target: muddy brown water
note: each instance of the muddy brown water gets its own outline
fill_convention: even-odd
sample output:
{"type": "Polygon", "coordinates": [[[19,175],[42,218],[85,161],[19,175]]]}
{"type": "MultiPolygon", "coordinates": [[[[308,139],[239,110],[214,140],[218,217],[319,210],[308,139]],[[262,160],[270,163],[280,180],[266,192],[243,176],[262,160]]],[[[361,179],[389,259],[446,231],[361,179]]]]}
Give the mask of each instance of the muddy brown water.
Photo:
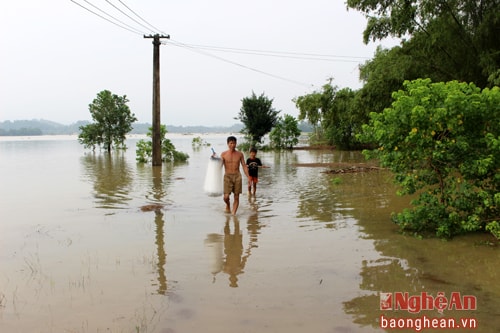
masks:
{"type": "MultiPolygon", "coordinates": [[[[188,163],[177,165],[166,164],[159,168],[135,164],[135,147],[138,137],[129,138],[127,152],[110,156],[83,150],[74,137],[40,137],[0,138],[0,333],[51,332],[144,332],[167,333],[202,332],[363,332],[394,331],[389,327],[382,330],[382,318],[417,319],[473,319],[477,332],[500,332],[500,256],[497,247],[488,245],[493,239],[485,234],[454,238],[450,241],[417,238],[400,234],[390,219],[390,213],[408,207],[409,199],[396,196],[389,171],[379,170],[360,173],[326,174],[327,168],[316,165],[365,162],[359,152],[341,152],[330,150],[301,150],[280,153],[262,152],[257,154],[269,168],[260,170],[260,180],[255,198],[243,193],[236,217],[225,214],[222,198],[207,196],[202,190],[210,147],[192,148],[192,137],[200,136],[219,152],[225,149],[225,134],[195,135],[168,135],[177,148],[191,155],[188,163]],[[406,293],[417,297],[424,292],[432,296],[473,295],[477,301],[476,309],[424,309],[415,315],[404,309],[380,309],[380,293],[406,293]]],[[[461,329],[438,331],[470,331],[462,325],[461,329]]]]}

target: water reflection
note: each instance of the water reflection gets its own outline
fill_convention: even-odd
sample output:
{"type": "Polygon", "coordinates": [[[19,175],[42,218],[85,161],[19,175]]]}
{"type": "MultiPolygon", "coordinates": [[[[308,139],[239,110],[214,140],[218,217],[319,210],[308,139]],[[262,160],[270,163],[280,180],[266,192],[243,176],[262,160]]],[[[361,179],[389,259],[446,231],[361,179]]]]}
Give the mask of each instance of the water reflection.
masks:
{"type": "Polygon", "coordinates": [[[210,269],[214,282],[218,273],[223,272],[228,275],[229,286],[234,288],[238,287],[239,275],[243,274],[247,261],[251,254],[252,248],[257,248],[258,234],[260,234],[261,225],[258,220],[258,213],[250,215],[247,221],[247,229],[249,237],[248,247],[243,247],[243,240],[244,236],[240,227],[239,217],[227,215],[225,217],[224,234],[210,233],[204,241],[209,255],[210,269]]]}
{"type": "MultiPolygon", "coordinates": [[[[453,318],[458,321],[462,318],[472,318],[480,323],[482,332],[495,332],[497,325],[486,318],[491,318],[490,309],[498,309],[498,297],[488,292],[483,292],[483,288],[480,284],[460,281],[455,278],[456,273],[451,276],[446,276],[430,271],[425,271],[422,265],[408,265],[405,259],[395,258],[383,258],[376,260],[363,261],[360,274],[362,278],[360,289],[365,291],[365,295],[356,297],[351,300],[344,302],[344,311],[353,316],[354,322],[364,326],[377,327],[381,324],[377,321],[381,315],[391,318],[420,318],[424,315],[433,318],[453,318]],[[380,306],[379,292],[406,292],[410,295],[419,295],[424,292],[435,297],[440,293],[447,297],[456,292],[462,295],[472,295],[478,298],[478,311],[472,311],[449,309],[445,309],[444,313],[439,313],[438,309],[424,310],[416,315],[403,310],[397,311],[388,310],[384,311],[379,310],[380,306]]],[[[445,259],[442,265],[448,265],[445,259]]]]}
{"type": "Polygon", "coordinates": [[[273,162],[275,166],[281,166],[278,168],[273,168],[273,177],[285,180],[285,184],[294,184],[297,180],[297,176],[298,172],[297,168],[293,167],[293,164],[298,163],[299,159],[297,154],[295,152],[285,151],[286,152],[281,152],[274,154],[273,162]]]}
{"type": "Polygon", "coordinates": [[[474,238],[479,243],[490,235],[469,235],[463,238],[458,237],[447,242],[437,239],[420,239],[399,234],[397,227],[390,220],[391,213],[409,206],[411,198],[393,196],[397,188],[390,183],[390,174],[386,172],[372,172],[365,174],[348,175],[342,178],[342,182],[332,187],[331,191],[337,193],[336,201],[339,205],[353,208],[349,213],[357,222],[364,234],[363,238],[372,240],[378,255],[373,254],[360,262],[360,273],[361,281],[359,285],[362,294],[343,303],[345,313],[350,314],[354,322],[363,326],[379,327],[379,318],[381,314],[394,317],[407,318],[425,315],[437,317],[441,316],[458,319],[467,317],[477,319],[480,323],[482,332],[490,332],[497,331],[497,325],[487,319],[492,317],[491,309],[498,309],[500,305],[499,288],[487,282],[497,279],[500,273],[497,266],[499,256],[494,250],[483,245],[474,246],[474,238]],[[388,312],[380,311],[379,292],[407,292],[411,295],[418,295],[423,291],[435,296],[442,291],[448,296],[453,292],[458,292],[464,295],[475,295],[478,300],[478,311],[446,311],[443,316],[436,311],[426,311],[414,316],[406,311],[388,312]]]}
{"type": "MultiPolygon", "coordinates": [[[[164,234],[164,229],[165,223],[163,210],[163,205],[156,205],[154,210],[155,216],[154,223],[155,221],[155,242],[157,249],[157,293],[161,295],[165,295],[167,291],[167,280],[165,271],[166,261],[166,256],[164,234]]],[[[152,181],[152,185],[151,190],[147,193],[150,193],[154,202],[161,203],[166,195],[166,186],[164,186],[163,169],[161,166],[157,166],[150,169],[152,173],[151,177],[152,181]]],[[[145,196],[149,199],[148,195],[145,196]]]]}
{"type": "MultiPolygon", "coordinates": [[[[350,214],[351,207],[343,205],[336,192],[331,190],[332,186],[329,181],[329,178],[321,174],[321,170],[315,169],[318,174],[314,177],[308,177],[308,184],[303,184],[297,188],[299,200],[297,217],[304,219],[312,219],[317,222],[321,222],[324,227],[329,228],[336,229],[345,225],[345,219],[352,216],[350,214]]],[[[306,177],[300,177],[303,179],[306,177]]]]}
{"type": "Polygon", "coordinates": [[[119,151],[112,154],[104,154],[88,153],[81,158],[81,163],[84,169],[84,176],[89,181],[93,183],[95,203],[97,208],[127,208],[127,203],[132,199],[129,195],[132,187],[133,176],[133,172],[127,162],[124,152],[119,151]]]}
{"type": "Polygon", "coordinates": [[[215,233],[210,233],[205,240],[205,246],[207,249],[209,257],[209,261],[210,271],[213,276],[213,283],[216,279],[216,275],[222,271],[223,265],[223,236],[219,234],[215,233]]]}
{"type": "Polygon", "coordinates": [[[232,219],[233,221],[231,229],[230,216],[226,216],[226,221],[224,229],[224,253],[225,257],[223,263],[223,271],[229,275],[229,285],[232,287],[238,287],[238,275],[243,273],[249,253],[243,253],[243,236],[240,229],[239,219],[234,215],[232,219]]]}
{"type": "Polygon", "coordinates": [[[248,251],[249,253],[251,248],[257,248],[258,236],[260,234],[260,230],[263,226],[259,221],[259,205],[255,196],[249,196],[248,199],[253,214],[250,214],[247,220],[247,229],[249,237],[249,242],[248,251]]]}
{"type": "MultiPolygon", "coordinates": [[[[395,206],[390,201],[394,196],[396,189],[388,181],[389,173],[384,171],[376,171],[347,174],[327,174],[328,168],[298,168],[300,172],[299,177],[299,185],[294,189],[299,199],[297,217],[303,219],[302,222],[309,220],[320,223],[324,228],[336,229],[348,226],[354,220],[369,219],[373,216],[378,216],[381,209],[392,209],[396,211],[403,207],[407,207],[409,199],[403,198],[395,206]]],[[[387,211],[387,221],[391,212],[387,211]]]]}
{"type": "Polygon", "coordinates": [[[157,275],[158,286],[157,293],[165,296],[167,289],[167,280],[165,270],[166,260],[166,256],[164,236],[164,227],[165,223],[164,218],[164,213],[159,209],[155,210],[156,239],[155,243],[157,247],[157,270],[158,276],[157,275]]]}
{"type": "Polygon", "coordinates": [[[137,164],[138,182],[137,187],[143,187],[144,198],[148,204],[159,204],[166,205],[172,201],[168,197],[168,187],[172,185],[172,179],[174,171],[173,165],[166,165],[154,167],[149,165],[141,164],[137,164]]]}

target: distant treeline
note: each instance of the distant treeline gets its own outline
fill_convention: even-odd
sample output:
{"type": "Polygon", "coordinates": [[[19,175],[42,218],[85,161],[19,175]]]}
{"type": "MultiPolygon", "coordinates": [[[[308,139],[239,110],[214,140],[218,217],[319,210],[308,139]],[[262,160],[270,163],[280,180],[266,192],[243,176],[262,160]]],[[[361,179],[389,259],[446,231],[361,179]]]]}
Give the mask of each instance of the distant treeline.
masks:
{"type": "MultiPolygon", "coordinates": [[[[65,125],[50,121],[41,119],[35,119],[31,120],[20,120],[0,122],[0,136],[28,136],[51,135],[76,135],[80,133],[80,127],[89,124],[89,121],[79,121],[69,125],[65,125]]],[[[239,133],[243,128],[243,124],[233,124],[235,125],[225,127],[221,126],[214,127],[202,126],[177,126],[167,125],[167,132],[172,133],[239,133]]],[[[135,123],[130,134],[146,134],[151,126],[149,123],[135,123]]],[[[299,127],[303,132],[311,132],[311,126],[306,123],[301,123],[299,127]]]]}
{"type": "Polygon", "coordinates": [[[49,135],[62,135],[79,134],[79,127],[89,123],[88,121],[80,121],[70,125],[65,125],[50,121],[41,119],[34,119],[32,120],[20,120],[0,122],[0,136],[26,136],[49,135]]]}

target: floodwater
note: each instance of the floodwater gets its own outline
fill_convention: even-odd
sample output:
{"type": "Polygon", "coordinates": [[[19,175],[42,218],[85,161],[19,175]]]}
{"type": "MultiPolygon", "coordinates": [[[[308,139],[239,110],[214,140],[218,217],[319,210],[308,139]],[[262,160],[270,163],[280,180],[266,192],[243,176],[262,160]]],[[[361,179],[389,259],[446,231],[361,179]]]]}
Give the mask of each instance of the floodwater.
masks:
{"type": "MultiPolygon", "coordinates": [[[[394,331],[383,321],[393,318],[393,325],[403,324],[402,319],[449,319],[456,319],[460,329],[438,331],[468,332],[467,323],[478,327],[473,332],[500,332],[500,253],[489,235],[483,234],[456,238],[450,241],[417,238],[400,234],[390,219],[390,213],[408,206],[409,199],[396,196],[387,171],[332,175],[323,172],[329,168],[304,166],[308,163],[347,163],[364,161],[359,152],[317,151],[261,152],[257,155],[271,168],[261,170],[257,196],[242,195],[236,217],[225,214],[222,198],[207,196],[202,189],[211,147],[192,148],[191,141],[195,135],[169,135],[176,148],[191,155],[188,163],[155,167],[135,163],[136,136],[127,141],[128,151],[110,156],[84,150],[74,137],[0,138],[0,333],[145,332],[157,333],[296,332],[334,333],[394,331]],[[426,308],[415,314],[406,309],[380,309],[381,292],[395,296],[406,292],[410,296],[441,295],[454,300],[454,306],[441,312],[434,308],[426,308]],[[473,297],[478,303],[457,304],[456,294],[473,297]]],[[[219,153],[225,149],[225,134],[199,135],[219,153]]],[[[415,328],[395,331],[419,331],[415,328]]],[[[422,327],[423,332],[437,331],[422,327]]]]}

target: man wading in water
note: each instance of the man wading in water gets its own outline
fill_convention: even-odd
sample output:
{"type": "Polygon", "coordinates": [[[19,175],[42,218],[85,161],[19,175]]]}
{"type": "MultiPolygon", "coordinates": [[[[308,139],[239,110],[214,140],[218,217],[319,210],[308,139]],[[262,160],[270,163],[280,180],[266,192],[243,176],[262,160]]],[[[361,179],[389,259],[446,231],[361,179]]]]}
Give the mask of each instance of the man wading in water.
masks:
{"type": "Polygon", "coordinates": [[[243,153],[236,150],[237,140],[235,136],[229,136],[227,139],[228,150],[224,151],[221,155],[223,165],[225,170],[224,177],[224,192],[223,199],[226,204],[226,213],[231,213],[230,202],[230,196],[231,192],[234,193],[234,200],[232,214],[235,216],[239,205],[239,196],[242,192],[242,178],[239,167],[241,165],[245,174],[250,182],[250,178],[243,153]]]}

